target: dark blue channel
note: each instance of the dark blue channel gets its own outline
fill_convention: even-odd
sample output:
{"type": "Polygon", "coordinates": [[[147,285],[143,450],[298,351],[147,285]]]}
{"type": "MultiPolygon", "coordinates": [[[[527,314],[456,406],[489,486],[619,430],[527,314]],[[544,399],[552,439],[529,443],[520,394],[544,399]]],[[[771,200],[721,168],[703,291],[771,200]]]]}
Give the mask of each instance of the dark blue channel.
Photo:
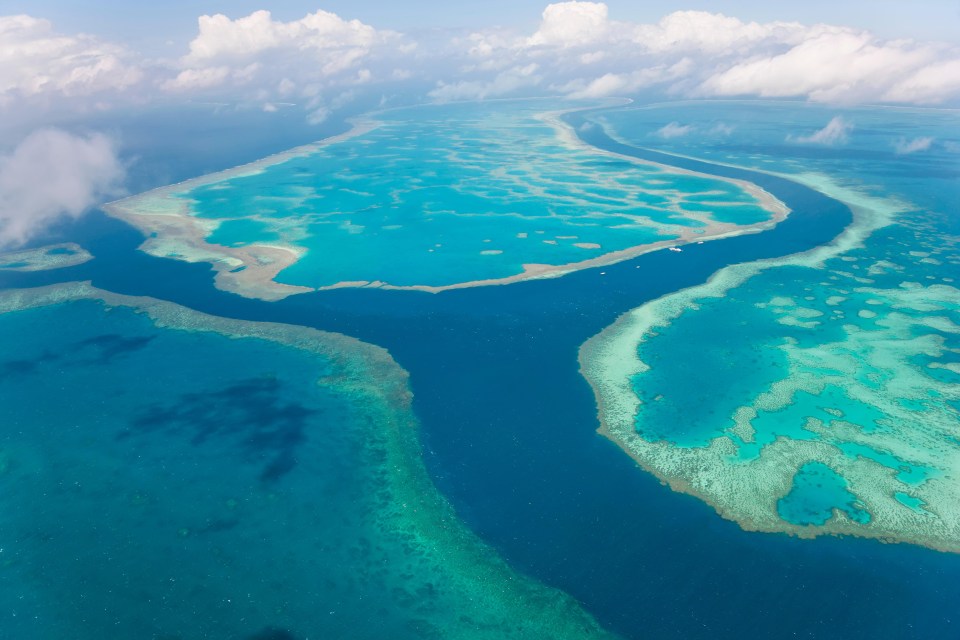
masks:
{"type": "MultiPolygon", "coordinates": [[[[96,286],[120,293],[153,296],[221,316],[292,323],[345,333],[385,347],[410,374],[427,466],[441,491],[452,501],[462,518],[515,567],[572,594],[605,625],[629,638],[960,638],[960,557],[904,545],[888,545],[868,540],[827,538],[804,542],[784,535],[746,533],[698,500],[669,490],[639,468],[616,446],[596,434],[596,409],[592,392],[577,370],[578,347],[624,312],[661,295],[704,282],[714,271],[733,263],[786,255],[829,242],[852,220],[848,207],[815,191],[781,178],[620,145],[596,127],[580,133],[587,142],[612,151],[717,175],[751,180],[786,202],[793,211],[786,221],[769,231],[690,246],[681,253],[659,251],[616,265],[581,271],[561,278],[432,294],[373,290],[337,290],[293,297],[275,304],[249,300],[213,289],[210,267],[152,258],[135,250],[142,236],[120,222],[95,214],[69,233],[98,257],[90,263],[58,272],[0,275],[0,287],[25,287],[66,280],[91,279],[96,286]]],[[[583,114],[569,118],[576,127],[583,114]]]]}

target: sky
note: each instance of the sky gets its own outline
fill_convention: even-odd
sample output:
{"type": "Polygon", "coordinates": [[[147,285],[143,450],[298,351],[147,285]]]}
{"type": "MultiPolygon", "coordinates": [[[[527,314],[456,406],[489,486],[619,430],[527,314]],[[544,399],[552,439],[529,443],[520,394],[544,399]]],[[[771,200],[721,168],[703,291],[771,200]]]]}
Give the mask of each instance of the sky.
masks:
{"type": "Polygon", "coordinates": [[[960,0],[806,0],[802,2],[759,2],[755,0],[694,0],[651,3],[628,0],[547,2],[532,0],[486,0],[482,3],[367,0],[292,0],[272,6],[262,0],[169,0],[163,3],[132,3],[125,0],[0,0],[0,106],[10,118],[64,108],[76,111],[185,99],[254,104],[268,110],[294,103],[309,121],[320,122],[361,95],[379,94],[388,102],[400,93],[415,101],[442,101],[530,95],[557,95],[577,98],[660,94],[672,98],[783,98],[820,102],[952,105],[960,101],[960,0]]]}
{"type": "Polygon", "coordinates": [[[289,0],[280,4],[253,0],[171,0],[161,3],[138,3],[125,0],[0,0],[0,245],[30,240],[29,220],[76,214],[119,185],[116,143],[93,131],[69,134],[48,130],[57,121],[102,120],[112,112],[201,103],[295,115],[311,126],[368,106],[535,96],[588,99],[618,96],[643,100],[756,98],[796,100],[839,105],[880,104],[957,108],[960,104],[960,0],[805,0],[801,3],[748,0],[680,0],[654,3],[635,0],[579,1],[487,0],[483,2],[355,0],[289,0]],[[60,184],[64,193],[45,198],[28,193],[30,170],[38,174],[37,186],[60,184]],[[59,183],[37,169],[47,165],[65,173],[59,183]],[[78,163],[96,161],[96,172],[63,161],[68,155],[78,163]]]}
{"type": "MultiPolygon", "coordinates": [[[[478,2],[367,0],[329,0],[324,2],[298,0],[270,3],[259,0],[168,0],[162,3],[138,3],[127,0],[85,0],[81,3],[62,0],[2,0],[0,4],[0,14],[26,13],[51,19],[64,31],[97,33],[109,39],[147,41],[152,45],[184,40],[192,35],[198,14],[224,13],[235,18],[263,8],[269,8],[276,17],[287,20],[296,19],[319,8],[385,28],[408,31],[429,28],[473,28],[512,25],[519,27],[535,27],[546,3],[539,0],[486,0],[478,2]]],[[[867,29],[883,37],[960,42],[960,0],[805,0],[801,1],[753,0],[697,0],[681,3],[610,0],[606,3],[620,19],[652,23],[671,10],[685,9],[724,13],[748,21],[798,21],[810,24],[821,22],[867,29]]]]}

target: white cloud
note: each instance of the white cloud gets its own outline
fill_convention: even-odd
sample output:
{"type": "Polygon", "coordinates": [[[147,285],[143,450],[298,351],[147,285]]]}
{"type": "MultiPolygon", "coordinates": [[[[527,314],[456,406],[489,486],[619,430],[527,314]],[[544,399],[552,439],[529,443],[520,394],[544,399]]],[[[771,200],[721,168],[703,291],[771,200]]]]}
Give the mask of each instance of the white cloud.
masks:
{"type": "Polygon", "coordinates": [[[904,155],[929,150],[934,141],[934,137],[919,137],[911,140],[901,138],[894,143],[894,147],[897,154],[904,155]]]}
{"type": "Polygon", "coordinates": [[[935,104],[943,102],[948,99],[960,96],[960,54],[952,52],[954,59],[935,61],[900,77],[887,91],[881,98],[885,101],[915,103],[930,103],[935,104]]]}
{"type": "Polygon", "coordinates": [[[525,66],[512,68],[498,74],[491,81],[462,81],[448,84],[441,81],[428,95],[432,99],[438,102],[448,102],[464,100],[476,100],[497,97],[509,94],[524,88],[538,85],[541,79],[536,73],[539,67],[534,62],[525,66]]]}
{"type": "Polygon", "coordinates": [[[57,129],[42,129],[31,134],[18,145],[11,154],[0,158],[0,246],[7,247],[23,243],[63,217],[78,217],[107,197],[117,194],[125,173],[124,167],[117,157],[115,147],[111,140],[100,134],[79,137],[57,129]]]}
{"type": "Polygon", "coordinates": [[[336,14],[320,10],[299,20],[288,22],[273,21],[270,11],[260,10],[234,21],[222,14],[200,16],[198,20],[199,34],[190,44],[190,52],[186,58],[188,64],[220,59],[250,58],[264,51],[278,49],[294,49],[306,52],[348,50],[355,47],[366,51],[382,37],[374,28],[357,20],[345,21],[336,14]]]}
{"type": "Polygon", "coordinates": [[[570,97],[576,99],[604,97],[620,93],[626,93],[631,83],[628,75],[624,74],[607,73],[588,82],[581,80],[576,80],[564,86],[561,90],[570,97]]]}
{"type": "Polygon", "coordinates": [[[788,136],[786,140],[800,143],[809,144],[833,145],[846,143],[853,128],[852,124],[839,115],[830,120],[826,126],[807,136],[788,136]]]}
{"type": "Polygon", "coordinates": [[[310,112],[307,117],[307,122],[312,125],[320,124],[324,122],[329,118],[331,111],[329,108],[324,106],[325,107],[319,107],[310,112]]]}
{"type": "MultiPolygon", "coordinates": [[[[960,49],[905,40],[882,40],[867,32],[830,25],[805,25],[795,22],[745,22],[734,17],[702,11],[676,11],[652,25],[611,20],[606,4],[593,2],[565,2],[548,5],[536,32],[526,37],[501,29],[477,32],[458,42],[462,54],[477,62],[466,68],[478,75],[537,60],[541,67],[540,77],[552,87],[574,97],[627,94],[661,83],[667,94],[700,97],[730,96],[795,97],[830,103],[878,102],[933,103],[960,98],[960,49]],[[671,69],[675,72],[650,80],[650,69],[671,69]]],[[[472,77],[466,82],[481,83],[490,78],[472,77]]]]}
{"type": "Polygon", "coordinates": [[[0,105],[9,104],[14,100],[47,95],[66,96],[85,96],[101,92],[122,90],[138,83],[142,77],[142,72],[135,62],[131,62],[133,56],[122,47],[84,35],[69,36],[56,33],[49,21],[25,15],[0,16],[0,105]]]}
{"type": "Polygon", "coordinates": [[[736,130],[736,126],[728,124],[721,122],[719,122],[710,129],[709,133],[713,135],[724,136],[724,137],[729,136],[736,130]]]}
{"type": "Polygon", "coordinates": [[[579,62],[584,65],[590,65],[601,61],[609,55],[603,51],[593,51],[579,55],[579,62]]]}
{"type": "Polygon", "coordinates": [[[802,42],[784,53],[741,62],[707,79],[702,87],[704,93],[721,96],[756,95],[763,97],[782,97],[805,96],[815,101],[834,102],[852,102],[877,99],[886,94],[894,81],[912,74],[934,60],[935,50],[905,42],[879,43],[872,35],[839,28],[821,28],[812,30],[802,42]]]}
{"type": "Polygon", "coordinates": [[[694,130],[694,125],[681,125],[677,122],[671,122],[655,131],[653,135],[666,139],[670,139],[685,136],[694,130]]]}
{"type": "Polygon", "coordinates": [[[395,95],[398,89],[383,90],[384,83],[433,83],[429,98],[441,101],[552,93],[578,98],[655,93],[672,97],[791,97],[831,103],[878,102],[929,104],[960,99],[960,49],[951,45],[880,39],[870,33],[843,27],[782,22],[753,22],[706,11],[675,11],[650,24],[619,21],[603,2],[575,1],[546,4],[538,27],[522,32],[497,27],[451,38],[444,33],[423,32],[419,41],[320,9],[297,20],[283,21],[262,10],[235,19],[221,14],[199,16],[196,34],[178,59],[146,61],[127,49],[91,36],[57,34],[49,22],[28,16],[0,16],[0,110],[12,115],[11,104],[30,116],[35,105],[76,111],[78,106],[109,106],[122,94],[130,101],[147,102],[159,92],[216,101],[244,101],[259,105],[293,101],[316,120],[346,88],[395,95]]]}
{"type": "Polygon", "coordinates": [[[275,20],[269,11],[261,10],[234,20],[222,14],[200,16],[198,20],[198,33],[189,46],[189,51],[179,62],[180,72],[160,85],[167,91],[220,90],[230,92],[244,86],[259,99],[284,98],[299,92],[301,97],[314,95],[318,88],[370,82],[377,74],[367,66],[380,53],[389,52],[388,58],[392,69],[397,57],[414,51],[397,33],[377,29],[358,20],[345,20],[336,14],[319,10],[300,19],[287,22],[275,20]]]}
{"type": "Polygon", "coordinates": [[[572,99],[595,98],[626,94],[683,77],[689,73],[691,61],[685,58],[670,66],[658,65],[626,73],[607,73],[588,82],[578,79],[555,88],[572,99]]]}
{"type": "Polygon", "coordinates": [[[655,25],[638,25],[634,28],[632,40],[648,51],[658,53],[701,52],[713,55],[723,54],[748,53],[765,44],[799,43],[806,31],[805,27],[798,23],[777,22],[762,24],[754,22],[745,23],[736,18],[702,11],[678,11],[667,15],[655,25]]]}
{"type": "Polygon", "coordinates": [[[224,66],[201,69],[187,69],[181,72],[174,78],[166,81],[161,84],[162,88],[172,91],[188,91],[207,88],[221,85],[227,78],[230,74],[230,69],[224,66]]]}
{"type": "Polygon", "coordinates": [[[529,46],[549,45],[567,47],[593,43],[604,37],[609,29],[607,6],[603,3],[572,1],[548,5],[543,12],[540,27],[525,43],[529,46]]]}

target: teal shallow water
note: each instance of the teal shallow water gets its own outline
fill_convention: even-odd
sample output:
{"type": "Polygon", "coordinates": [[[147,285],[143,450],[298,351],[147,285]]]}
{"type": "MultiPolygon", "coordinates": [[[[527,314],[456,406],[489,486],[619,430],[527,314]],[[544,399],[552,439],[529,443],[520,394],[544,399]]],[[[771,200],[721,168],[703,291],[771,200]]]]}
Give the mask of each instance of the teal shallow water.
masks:
{"type": "Polygon", "coordinates": [[[81,299],[0,314],[0,512],[0,599],[12,607],[2,635],[20,638],[247,638],[270,629],[297,637],[406,638],[441,637],[491,638],[601,635],[592,621],[567,598],[515,574],[461,527],[427,479],[421,465],[402,372],[380,351],[346,338],[280,326],[218,320],[173,306],[141,301],[162,326],[133,307],[81,299]]]}
{"type": "Polygon", "coordinates": [[[857,503],[856,496],[849,491],[844,478],[823,463],[813,462],[801,467],[794,477],[790,492],[779,501],[778,510],[780,517],[793,524],[801,526],[814,525],[820,527],[834,516],[834,510],[841,511],[856,522],[864,523],[869,521],[869,514],[857,503]]]}
{"type": "MultiPolygon", "coordinates": [[[[377,291],[336,291],[266,305],[210,289],[208,267],[153,259],[136,253],[137,236],[118,222],[92,224],[89,236],[98,259],[79,272],[118,290],[170,298],[217,314],[315,325],[360,336],[390,348],[411,372],[426,430],[427,456],[443,489],[463,508],[462,514],[512,560],[570,591],[627,636],[642,638],[780,637],[786,633],[809,636],[955,638],[957,557],[901,545],[826,539],[811,542],[743,532],[694,500],[671,494],[593,432],[594,406],[570,359],[578,344],[641,300],[704,280],[714,268],[751,257],[781,254],[792,242],[799,220],[789,218],[780,230],[690,248],[681,254],[663,252],[604,269],[584,271],[560,279],[428,296],[377,291]],[[635,264],[658,277],[638,277],[635,264]]],[[[839,227],[813,217],[823,242],[839,227]]],[[[5,283],[44,282],[7,274],[0,277],[5,283]]],[[[227,158],[220,166],[234,165],[239,158],[227,158]]],[[[802,193],[793,201],[804,212],[802,193]]]]}
{"type": "Polygon", "coordinates": [[[317,288],[346,283],[382,283],[403,287],[439,287],[514,278],[528,272],[527,265],[561,267],[652,244],[740,230],[771,221],[775,214],[770,203],[730,181],[629,160],[582,145],[551,113],[577,105],[539,100],[490,104],[466,104],[415,108],[381,113],[350,137],[329,142],[250,170],[246,168],[168,188],[161,194],[144,194],[116,204],[134,224],[144,221],[134,214],[159,210],[194,217],[206,245],[187,248],[165,244],[169,229],[149,228],[160,235],[148,250],[160,255],[200,255],[209,262],[211,253],[247,261],[243,249],[265,244],[296,248],[299,258],[273,278],[281,284],[317,288]]]}
{"type": "Polygon", "coordinates": [[[635,441],[633,450],[665,477],[693,483],[695,493],[714,503],[724,514],[752,528],[779,529],[769,511],[773,505],[786,531],[793,525],[911,541],[940,548],[959,549],[960,450],[957,446],[960,330],[960,258],[957,253],[955,205],[960,199],[960,161],[954,149],[960,133],[955,113],[882,109],[847,110],[843,116],[854,125],[850,140],[832,148],[791,142],[829,119],[831,110],[800,105],[720,103],[626,110],[604,114],[600,119],[624,138],[636,144],[789,174],[855,203],[858,219],[850,236],[821,258],[788,258],[753,267],[732,267],[714,283],[649,306],[663,315],[637,343],[637,357],[646,366],[631,376],[631,389],[640,403],[634,422],[636,434],[646,443],[666,443],[674,452],[635,441]],[[664,118],[691,124],[694,136],[666,143],[652,135],[664,118]],[[929,136],[928,150],[908,156],[899,151],[904,137],[929,136]],[[695,459],[710,469],[691,481],[695,459]],[[718,122],[735,127],[736,134],[716,134],[718,122]],[[833,514],[845,513],[848,523],[838,523],[833,514]]]}

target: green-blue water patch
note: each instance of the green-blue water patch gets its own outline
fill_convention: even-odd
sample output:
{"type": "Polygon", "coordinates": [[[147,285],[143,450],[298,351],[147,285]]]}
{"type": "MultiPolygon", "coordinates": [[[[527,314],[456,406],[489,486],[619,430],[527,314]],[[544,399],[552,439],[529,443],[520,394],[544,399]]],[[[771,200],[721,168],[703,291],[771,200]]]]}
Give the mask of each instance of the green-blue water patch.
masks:
{"type": "Polygon", "coordinates": [[[896,478],[908,485],[918,485],[928,480],[931,476],[940,474],[937,470],[924,465],[904,461],[888,452],[880,451],[868,446],[856,443],[842,442],[835,445],[851,458],[860,456],[874,461],[897,472],[896,478]]]}
{"type": "MultiPolygon", "coordinates": [[[[3,557],[0,601],[14,603],[18,614],[3,623],[9,637],[65,638],[144,637],[288,638],[295,632],[328,637],[409,638],[470,636],[477,624],[517,628],[512,612],[489,612],[493,623],[462,619],[477,591],[456,582],[460,566],[446,565],[443,549],[427,551],[411,532],[440,507],[429,481],[410,469],[401,471],[403,486],[414,498],[397,498],[398,482],[390,479],[399,458],[386,431],[400,427],[402,439],[415,437],[385,399],[359,390],[355,374],[384,373],[382,363],[368,368],[349,350],[362,348],[341,338],[312,336],[310,342],[329,356],[258,338],[230,337],[209,330],[188,311],[171,309],[189,330],[164,329],[131,308],[84,300],[0,314],[0,502],[3,557]],[[407,520],[407,500],[422,500],[422,505],[409,504],[416,517],[407,520]],[[61,603],[47,616],[51,602],[61,603]]],[[[458,533],[455,543],[458,562],[478,562],[470,542],[458,533]]],[[[283,329],[251,327],[267,336],[283,329]]],[[[446,515],[443,527],[458,526],[446,515]]]]}
{"type": "MultiPolygon", "coordinates": [[[[284,241],[306,249],[305,256],[278,276],[279,283],[317,287],[355,281],[382,281],[401,286],[442,286],[522,274],[524,264],[567,265],[603,254],[670,238],[672,227],[702,227],[703,223],[665,209],[677,194],[711,193],[711,197],[736,206],[744,225],[761,221],[746,204],[754,198],[728,181],[606,159],[588,147],[561,143],[555,128],[537,117],[548,108],[544,103],[517,102],[479,108],[472,104],[423,107],[381,114],[379,127],[244,175],[197,187],[181,195],[194,216],[225,220],[208,238],[208,242],[232,247],[284,241]],[[513,241],[520,235],[543,231],[546,240],[581,234],[584,223],[593,226],[589,237],[578,237],[578,242],[601,245],[589,254],[572,242],[542,243],[513,241]],[[395,228],[387,241],[377,234],[384,227],[395,228]],[[482,240],[491,240],[491,249],[476,247],[482,240]]],[[[732,214],[720,213],[726,222],[732,214]]]]}
{"type": "Polygon", "coordinates": [[[793,485],[788,494],[779,500],[777,506],[779,516],[789,523],[800,526],[822,526],[833,517],[833,510],[840,510],[856,522],[864,524],[870,521],[870,515],[863,507],[856,496],[849,490],[846,480],[830,467],[818,462],[811,462],[800,467],[793,479],[793,485]]]}
{"type": "Polygon", "coordinates": [[[207,241],[211,243],[226,246],[243,246],[249,244],[249,238],[254,237],[260,242],[274,242],[280,239],[279,235],[270,229],[269,225],[259,220],[253,219],[238,219],[222,221],[214,232],[207,237],[207,241]]]}
{"type": "Polygon", "coordinates": [[[641,344],[638,355],[651,369],[633,378],[633,388],[643,404],[637,416],[637,432],[650,441],[666,440],[681,446],[704,446],[733,425],[732,415],[738,407],[750,404],[758,393],[786,375],[786,361],[781,350],[774,347],[779,343],[777,324],[773,323],[755,323],[751,320],[764,312],[751,306],[724,304],[724,300],[705,300],[697,312],[682,315],[641,344]],[[748,335],[742,329],[747,325],[755,328],[748,335]],[[703,322],[711,329],[703,331],[703,322]]]}
{"type": "Polygon", "coordinates": [[[923,508],[927,504],[921,499],[903,492],[897,492],[893,494],[896,500],[918,513],[923,513],[928,514],[930,513],[923,508]]]}
{"type": "Polygon", "coordinates": [[[768,211],[757,206],[744,206],[724,205],[711,207],[704,205],[695,205],[685,204],[684,209],[693,211],[698,210],[691,207],[704,207],[702,210],[709,212],[712,218],[720,222],[741,225],[747,225],[759,223],[769,219],[770,215],[768,211]]]}

